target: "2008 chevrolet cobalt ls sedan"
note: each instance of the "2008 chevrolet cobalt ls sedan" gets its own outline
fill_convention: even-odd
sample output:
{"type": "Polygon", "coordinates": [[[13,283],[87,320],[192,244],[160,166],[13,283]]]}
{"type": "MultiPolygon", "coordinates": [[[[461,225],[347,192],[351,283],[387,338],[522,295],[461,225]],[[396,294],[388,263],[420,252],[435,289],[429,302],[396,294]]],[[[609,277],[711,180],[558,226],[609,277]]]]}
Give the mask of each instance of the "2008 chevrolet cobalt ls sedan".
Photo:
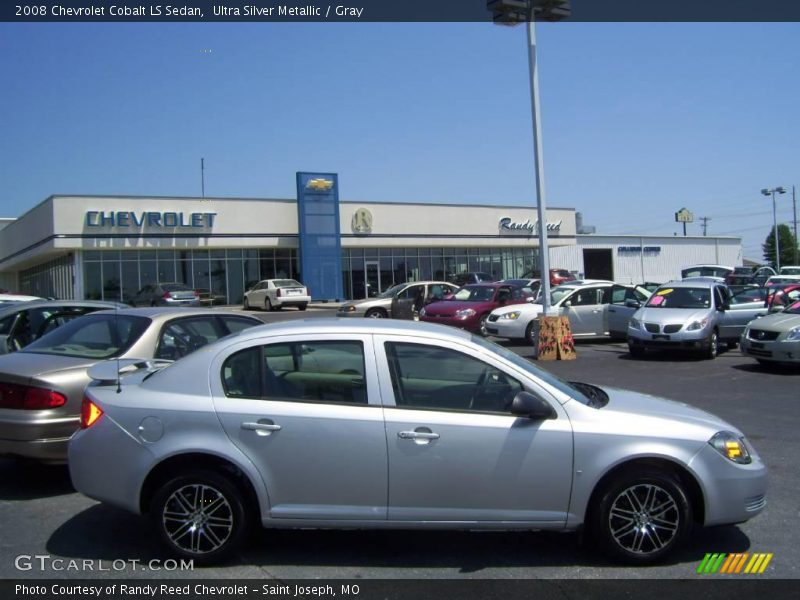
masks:
{"type": "Polygon", "coordinates": [[[69,463],[73,483],[82,494],[139,513],[149,513],[160,537],[174,554],[204,562],[219,560],[235,548],[253,521],[268,527],[525,529],[572,531],[585,526],[604,549],[624,562],[651,563],[673,551],[694,523],[712,525],[744,522],[761,512],[765,504],[766,467],[740,430],[710,414],[683,404],[625,390],[565,382],[511,351],[454,328],[414,322],[316,320],[251,328],[207,346],[160,371],[142,372],[124,378],[120,393],[114,380],[88,387],[83,403],[82,428],[69,443],[69,463]]]}

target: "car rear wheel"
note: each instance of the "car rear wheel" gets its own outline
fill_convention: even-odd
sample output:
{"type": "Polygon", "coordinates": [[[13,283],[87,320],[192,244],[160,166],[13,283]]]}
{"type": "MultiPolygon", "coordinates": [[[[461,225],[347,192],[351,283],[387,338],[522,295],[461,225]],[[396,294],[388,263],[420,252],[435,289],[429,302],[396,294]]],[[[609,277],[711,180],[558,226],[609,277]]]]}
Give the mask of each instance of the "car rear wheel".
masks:
{"type": "Polygon", "coordinates": [[[274,308],[271,301],[269,297],[265,297],[265,310],[268,311],[272,311],[275,309],[274,308]]]}
{"type": "Polygon", "coordinates": [[[375,318],[377,319],[389,317],[385,310],[380,308],[374,308],[367,311],[368,312],[364,315],[368,318],[375,318]]]}
{"type": "Polygon", "coordinates": [[[198,470],[169,479],[155,494],[152,515],[160,538],[173,554],[194,560],[199,564],[207,564],[219,561],[230,555],[240,544],[247,527],[247,516],[242,494],[233,482],[226,477],[214,471],[198,470]]]}
{"type": "Polygon", "coordinates": [[[662,471],[651,469],[640,469],[624,473],[607,484],[601,493],[590,524],[596,540],[603,550],[625,562],[635,564],[646,564],[658,561],[673,551],[680,543],[691,525],[692,510],[683,486],[676,478],[662,471]]]}
{"type": "Polygon", "coordinates": [[[305,311],[307,308],[307,304],[303,303],[305,304],[302,304],[298,305],[298,309],[301,311],[305,311]]]}

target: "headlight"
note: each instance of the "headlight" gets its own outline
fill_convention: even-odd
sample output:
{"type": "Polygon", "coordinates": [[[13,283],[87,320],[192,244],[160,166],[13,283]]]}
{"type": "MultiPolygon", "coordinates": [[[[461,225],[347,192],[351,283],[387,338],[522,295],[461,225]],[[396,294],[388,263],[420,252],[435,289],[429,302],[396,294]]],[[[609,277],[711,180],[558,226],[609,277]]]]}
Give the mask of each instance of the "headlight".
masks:
{"type": "Polygon", "coordinates": [[[519,318],[522,312],[516,311],[513,312],[505,313],[498,316],[499,321],[500,320],[515,320],[519,318]]]}
{"type": "Polygon", "coordinates": [[[785,339],[785,341],[799,341],[800,339],[800,327],[795,327],[789,331],[785,339]]]}
{"type": "Polygon", "coordinates": [[[355,312],[356,308],[354,305],[348,305],[350,306],[345,306],[344,309],[347,312],[355,312]]]}
{"type": "Polygon", "coordinates": [[[702,329],[708,324],[708,319],[704,319],[692,322],[687,328],[687,331],[694,331],[702,329]]]}
{"type": "Polygon", "coordinates": [[[752,460],[742,438],[738,437],[733,433],[728,431],[721,431],[716,434],[707,442],[714,447],[721,454],[730,460],[739,464],[750,464],[752,460]]]}
{"type": "Polygon", "coordinates": [[[629,328],[634,329],[640,329],[641,327],[640,321],[634,318],[629,319],[629,328]]]}
{"type": "Polygon", "coordinates": [[[463,309],[456,311],[455,316],[458,318],[464,319],[475,315],[476,313],[475,309],[468,308],[467,309],[463,309]]]}

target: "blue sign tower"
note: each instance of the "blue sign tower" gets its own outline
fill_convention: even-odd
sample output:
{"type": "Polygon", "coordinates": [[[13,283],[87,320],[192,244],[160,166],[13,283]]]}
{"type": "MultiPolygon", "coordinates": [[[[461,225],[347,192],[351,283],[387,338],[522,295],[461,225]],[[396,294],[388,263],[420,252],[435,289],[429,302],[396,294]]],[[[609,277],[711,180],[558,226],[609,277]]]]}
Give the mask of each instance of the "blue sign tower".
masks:
{"type": "Polygon", "coordinates": [[[299,237],[299,253],[302,282],[309,290],[313,300],[339,300],[344,297],[343,288],[341,262],[342,257],[341,246],[339,208],[338,175],[330,173],[318,173],[296,172],[299,237]]]}

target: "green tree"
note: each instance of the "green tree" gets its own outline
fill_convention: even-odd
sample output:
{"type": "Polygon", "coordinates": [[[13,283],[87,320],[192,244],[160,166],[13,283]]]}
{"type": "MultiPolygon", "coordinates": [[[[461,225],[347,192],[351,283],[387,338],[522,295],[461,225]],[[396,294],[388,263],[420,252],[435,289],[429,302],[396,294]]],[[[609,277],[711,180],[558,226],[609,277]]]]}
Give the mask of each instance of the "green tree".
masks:
{"type": "MultiPolygon", "coordinates": [[[[787,224],[778,224],[778,232],[780,252],[780,265],[791,265],[795,264],[795,251],[797,246],[795,238],[787,224]]],[[[775,228],[773,227],[762,245],[763,257],[768,263],[774,267],[776,266],[775,238],[774,234],[775,228]]]]}

